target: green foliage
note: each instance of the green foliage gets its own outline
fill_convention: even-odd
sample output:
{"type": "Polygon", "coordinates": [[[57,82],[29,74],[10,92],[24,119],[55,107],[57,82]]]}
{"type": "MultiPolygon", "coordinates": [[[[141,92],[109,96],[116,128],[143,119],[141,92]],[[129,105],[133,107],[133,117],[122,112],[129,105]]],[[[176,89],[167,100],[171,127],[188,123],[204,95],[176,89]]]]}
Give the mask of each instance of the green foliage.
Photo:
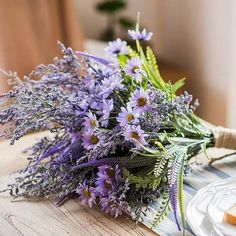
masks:
{"type": "Polygon", "coordinates": [[[158,66],[156,57],[153,51],[150,47],[147,47],[146,50],[146,54],[147,62],[149,63],[150,67],[149,67],[153,72],[158,80],[161,80],[159,81],[163,80],[160,74],[160,72],[158,66]]]}
{"type": "Polygon", "coordinates": [[[171,208],[170,207],[170,198],[169,193],[167,190],[163,192],[161,202],[160,200],[160,205],[159,209],[156,214],[151,227],[154,228],[166,217],[171,208]]]}
{"type": "Polygon", "coordinates": [[[158,68],[156,59],[154,54],[151,48],[147,47],[146,57],[141,47],[140,46],[139,42],[137,42],[137,48],[139,52],[140,50],[140,55],[143,61],[145,69],[147,73],[151,83],[156,87],[164,91],[165,91],[165,83],[160,74],[158,68]]]}
{"type": "Polygon", "coordinates": [[[159,158],[156,164],[155,163],[154,172],[154,176],[159,177],[165,172],[166,166],[168,159],[167,155],[162,155],[160,160],[159,158]]]}
{"type": "Polygon", "coordinates": [[[171,157],[171,158],[168,163],[168,184],[171,185],[175,185],[173,184],[177,181],[181,167],[185,161],[187,157],[187,153],[188,147],[186,146],[174,145],[169,151],[168,149],[169,154],[171,157]]]}
{"type": "Polygon", "coordinates": [[[152,175],[147,175],[143,176],[139,175],[135,175],[131,173],[126,169],[124,168],[122,173],[123,173],[124,178],[126,178],[128,179],[130,184],[134,184],[137,189],[143,188],[147,188],[155,190],[159,185],[161,181],[161,178],[158,178],[152,175]]]}
{"type": "Polygon", "coordinates": [[[175,82],[172,86],[172,91],[174,95],[178,90],[184,86],[185,82],[185,79],[187,78],[183,78],[175,82]]]}
{"type": "Polygon", "coordinates": [[[183,229],[183,236],[185,235],[185,213],[184,215],[185,210],[184,205],[184,200],[183,183],[184,167],[184,161],[182,161],[180,168],[178,182],[178,200],[180,212],[181,218],[183,229]]]}

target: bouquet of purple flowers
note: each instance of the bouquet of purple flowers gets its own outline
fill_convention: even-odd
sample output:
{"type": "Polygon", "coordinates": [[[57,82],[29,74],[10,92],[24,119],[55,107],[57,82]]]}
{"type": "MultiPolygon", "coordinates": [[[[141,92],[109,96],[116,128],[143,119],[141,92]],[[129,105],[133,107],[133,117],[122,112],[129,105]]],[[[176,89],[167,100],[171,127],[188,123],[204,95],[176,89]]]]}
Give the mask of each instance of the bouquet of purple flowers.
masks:
{"type": "MultiPolygon", "coordinates": [[[[175,216],[179,207],[184,229],[183,182],[183,177],[190,169],[189,160],[200,151],[214,145],[215,139],[212,131],[204,126],[194,114],[194,110],[198,105],[198,101],[192,102],[192,96],[187,93],[177,96],[175,92],[185,84],[183,79],[173,84],[164,81],[160,74],[154,54],[150,47],[143,49],[143,42],[151,39],[152,33],[145,30],[140,31],[138,24],[136,29],[128,31],[131,38],[136,41],[137,49],[131,49],[126,42],[119,39],[109,43],[105,50],[108,55],[107,59],[80,52],[76,52],[59,44],[63,55],[61,59],[55,58],[53,64],[39,66],[29,75],[20,80],[15,73],[8,73],[11,84],[15,85],[13,90],[0,96],[1,111],[0,116],[0,124],[12,124],[11,128],[5,129],[4,136],[10,138],[12,144],[26,134],[37,131],[50,130],[52,134],[42,139],[29,149],[29,162],[27,167],[19,172],[14,183],[10,184],[8,189],[13,196],[19,197],[54,198],[58,206],[72,197],[78,197],[82,204],[90,207],[99,206],[102,211],[116,217],[123,213],[127,213],[137,220],[142,220],[151,202],[159,200],[160,206],[153,221],[153,228],[166,216],[169,210],[173,211],[175,216]]],[[[176,224],[180,229],[180,223],[176,217],[176,224]]]]}

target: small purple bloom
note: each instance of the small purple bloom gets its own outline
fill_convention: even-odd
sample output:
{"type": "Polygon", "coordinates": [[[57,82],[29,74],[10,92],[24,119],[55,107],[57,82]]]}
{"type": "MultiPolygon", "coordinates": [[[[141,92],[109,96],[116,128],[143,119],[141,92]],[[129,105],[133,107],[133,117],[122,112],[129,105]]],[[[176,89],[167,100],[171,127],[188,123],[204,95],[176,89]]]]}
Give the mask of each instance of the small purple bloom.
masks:
{"type": "Polygon", "coordinates": [[[141,59],[138,57],[134,57],[127,61],[127,63],[124,69],[126,74],[130,75],[130,76],[134,77],[137,82],[141,82],[142,80],[142,75],[145,76],[146,74],[144,70],[142,70],[142,64],[143,64],[141,59]]]}
{"type": "Polygon", "coordinates": [[[94,99],[94,101],[93,99],[90,105],[90,108],[96,112],[96,114],[101,115],[102,113],[101,112],[103,108],[103,102],[102,101],[98,101],[94,99]]]}
{"type": "Polygon", "coordinates": [[[84,81],[86,85],[87,85],[89,89],[93,89],[95,85],[97,79],[96,78],[94,74],[94,70],[93,69],[89,67],[87,70],[87,76],[86,74],[85,79],[84,81]]]}
{"type": "Polygon", "coordinates": [[[132,108],[128,106],[127,108],[121,107],[121,111],[118,115],[117,120],[120,124],[120,126],[126,126],[128,124],[133,124],[137,123],[138,119],[139,112],[138,114],[138,112],[133,110],[132,108]]]}
{"type": "Polygon", "coordinates": [[[83,144],[84,148],[86,148],[88,150],[93,149],[101,144],[104,139],[104,137],[103,136],[98,134],[99,133],[96,133],[92,130],[88,130],[90,131],[85,131],[83,135],[83,144]]]}
{"type": "Polygon", "coordinates": [[[140,143],[144,145],[148,144],[147,143],[145,139],[146,136],[147,138],[147,134],[142,130],[140,126],[137,126],[133,125],[131,126],[126,126],[123,133],[124,136],[127,141],[130,141],[134,143],[138,146],[139,146],[139,142],[140,143]]]}
{"type": "Polygon", "coordinates": [[[113,41],[109,42],[108,41],[108,45],[105,49],[105,51],[109,53],[109,54],[126,55],[128,54],[127,42],[125,41],[123,41],[119,38],[113,41]]]}
{"type": "Polygon", "coordinates": [[[128,105],[132,107],[133,107],[133,109],[139,112],[151,111],[151,104],[150,99],[148,93],[148,91],[144,91],[144,89],[142,88],[140,89],[136,89],[131,95],[128,105]]]}
{"type": "Polygon", "coordinates": [[[96,188],[90,187],[84,182],[85,183],[81,184],[80,185],[76,191],[79,195],[79,200],[80,200],[82,205],[87,205],[92,208],[94,205],[96,200],[96,196],[95,189],[96,188]]]}
{"type": "Polygon", "coordinates": [[[110,100],[104,100],[103,103],[102,113],[101,122],[102,126],[106,128],[108,127],[109,121],[110,113],[113,109],[113,99],[108,99],[110,100]]]}
{"type": "Polygon", "coordinates": [[[152,38],[153,33],[151,32],[147,32],[145,28],[140,32],[139,30],[128,30],[128,34],[130,35],[133,40],[148,41],[152,38]]]}
{"type": "Polygon", "coordinates": [[[102,81],[101,90],[101,95],[105,98],[109,96],[114,90],[119,90],[123,88],[122,82],[122,78],[120,73],[116,73],[108,78],[104,78],[102,81]]]}
{"type": "Polygon", "coordinates": [[[95,182],[96,187],[96,191],[98,195],[100,195],[104,196],[116,191],[117,189],[117,184],[115,182],[108,178],[100,178],[98,177],[95,182]]]}
{"type": "Polygon", "coordinates": [[[109,165],[104,165],[99,167],[98,166],[98,170],[99,170],[97,174],[98,178],[103,179],[109,179],[117,182],[118,184],[121,180],[121,172],[117,164],[115,167],[113,167],[109,165]]]}
{"type": "Polygon", "coordinates": [[[119,200],[115,198],[117,197],[111,196],[105,196],[107,197],[103,197],[100,199],[100,203],[101,209],[104,213],[109,214],[112,216],[116,217],[120,215],[122,215],[122,209],[125,209],[126,207],[126,202],[122,201],[117,201],[119,200]]]}
{"type": "Polygon", "coordinates": [[[99,127],[99,125],[96,117],[90,110],[84,119],[83,126],[84,124],[84,129],[87,130],[93,130],[99,127]]]}

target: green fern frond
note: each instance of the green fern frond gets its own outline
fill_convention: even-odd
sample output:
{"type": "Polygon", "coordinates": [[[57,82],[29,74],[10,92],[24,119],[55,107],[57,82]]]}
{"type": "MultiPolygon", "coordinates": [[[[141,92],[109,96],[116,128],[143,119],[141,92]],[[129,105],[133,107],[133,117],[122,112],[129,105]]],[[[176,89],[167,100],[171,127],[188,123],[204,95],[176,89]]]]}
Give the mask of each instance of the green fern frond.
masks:
{"type": "Polygon", "coordinates": [[[168,190],[164,191],[162,198],[161,202],[160,200],[160,205],[159,209],[156,214],[151,226],[152,229],[156,227],[167,215],[171,208],[170,205],[170,196],[168,191],[166,191],[168,190]]]}
{"type": "Polygon", "coordinates": [[[150,66],[150,67],[155,74],[157,78],[157,79],[162,80],[158,66],[157,62],[156,57],[154,54],[154,53],[150,47],[147,47],[146,50],[146,54],[147,60],[150,66]]]}
{"type": "Polygon", "coordinates": [[[153,57],[155,58],[154,53],[151,57],[151,55],[148,56],[152,58],[149,59],[152,60],[152,62],[147,59],[145,54],[142,49],[142,47],[140,47],[140,51],[139,51],[141,59],[143,60],[143,65],[146,72],[151,83],[157,88],[162,89],[160,90],[165,91],[165,85],[166,85],[163,79],[161,77],[159,72],[159,74],[155,72],[155,67],[154,69],[152,68],[158,65],[153,61],[153,57]]]}
{"type": "Polygon", "coordinates": [[[173,93],[174,95],[177,91],[178,90],[184,86],[185,83],[185,79],[187,78],[183,78],[175,82],[172,86],[173,93]]]}
{"type": "Polygon", "coordinates": [[[123,173],[124,178],[126,178],[128,179],[130,184],[134,184],[137,189],[142,188],[147,188],[155,190],[159,185],[161,181],[161,178],[158,178],[152,175],[140,176],[135,175],[131,173],[126,169],[124,168],[122,173],[123,173]]]}
{"type": "Polygon", "coordinates": [[[185,213],[184,201],[183,184],[184,167],[184,161],[182,161],[180,168],[178,182],[178,200],[180,212],[181,218],[183,229],[183,236],[185,236],[185,216],[184,211],[185,213]]]}
{"type": "Polygon", "coordinates": [[[165,169],[168,159],[166,155],[162,155],[161,159],[157,161],[156,165],[155,163],[154,172],[154,176],[159,177],[162,175],[163,175],[163,173],[165,169]]]}

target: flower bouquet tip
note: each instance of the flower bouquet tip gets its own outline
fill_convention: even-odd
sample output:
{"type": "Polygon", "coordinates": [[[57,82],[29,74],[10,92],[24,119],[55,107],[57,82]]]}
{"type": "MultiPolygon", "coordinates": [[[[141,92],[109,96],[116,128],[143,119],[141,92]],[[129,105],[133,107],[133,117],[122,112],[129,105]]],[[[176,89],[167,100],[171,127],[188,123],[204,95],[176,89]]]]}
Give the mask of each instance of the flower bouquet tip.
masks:
{"type": "Polygon", "coordinates": [[[137,49],[133,49],[120,39],[108,43],[106,48],[107,58],[100,58],[86,53],[76,52],[59,44],[63,55],[61,59],[55,58],[53,64],[39,66],[29,75],[20,80],[15,73],[5,73],[10,77],[9,81],[14,86],[13,90],[0,96],[0,125],[11,124],[12,126],[4,131],[4,137],[11,138],[11,145],[28,133],[49,129],[53,136],[43,138],[29,149],[29,162],[27,167],[19,172],[19,176],[7,187],[12,196],[19,197],[54,198],[58,206],[72,197],[78,197],[82,204],[91,207],[98,206],[102,211],[116,217],[126,212],[138,221],[142,221],[152,202],[158,200],[160,205],[153,220],[153,227],[159,224],[169,212],[173,211],[178,229],[185,228],[183,197],[183,178],[191,169],[189,160],[199,152],[215,145],[216,141],[213,130],[205,127],[194,113],[199,102],[192,102],[192,96],[185,92],[181,95],[176,95],[176,91],[184,85],[183,79],[173,84],[164,81],[160,74],[154,54],[150,47],[143,49],[143,42],[151,39],[152,33],[138,27],[134,30],[129,30],[129,36],[136,41],[137,49]],[[180,212],[182,224],[176,216],[180,212]]]}

